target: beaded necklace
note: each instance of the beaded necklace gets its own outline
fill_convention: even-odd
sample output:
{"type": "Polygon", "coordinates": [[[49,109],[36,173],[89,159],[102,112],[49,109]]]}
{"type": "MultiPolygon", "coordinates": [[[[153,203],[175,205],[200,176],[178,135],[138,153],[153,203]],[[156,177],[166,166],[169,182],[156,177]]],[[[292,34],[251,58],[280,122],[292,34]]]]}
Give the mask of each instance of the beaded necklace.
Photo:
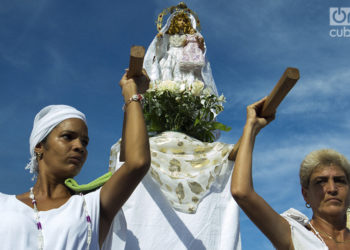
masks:
{"type": "MultiPolygon", "coordinates": [[[[37,203],[34,196],[33,187],[31,187],[29,197],[32,201],[35,218],[36,224],[38,231],[38,248],[39,250],[43,250],[44,244],[44,240],[42,230],[42,226],[40,220],[39,212],[37,208],[37,203]]],[[[83,206],[86,217],[86,219],[88,226],[87,248],[87,250],[89,250],[92,236],[92,232],[91,219],[88,213],[85,199],[83,194],[81,192],[80,195],[82,197],[83,201],[83,206]]]]}
{"type": "MultiPolygon", "coordinates": [[[[318,229],[323,235],[329,239],[333,240],[336,244],[343,244],[349,242],[350,242],[350,240],[339,241],[337,240],[329,234],[319,229],[318,229]]],[[[309,223],[311,227],[314,230],[315,234],[322,240],[323,244],[324,242],[321,235],[319,233],[312,225],[310,222],[309,223]]]]}
{"type": "Polygon", "coordinates": [[[311,223],[311,221],[309,221],[308,224],[309,224],[311,228],[319,239],[320,239],[323,244],[326,245],[326,244],[323,239],[321,235],[319,233],[313,226],[311,223]]]}

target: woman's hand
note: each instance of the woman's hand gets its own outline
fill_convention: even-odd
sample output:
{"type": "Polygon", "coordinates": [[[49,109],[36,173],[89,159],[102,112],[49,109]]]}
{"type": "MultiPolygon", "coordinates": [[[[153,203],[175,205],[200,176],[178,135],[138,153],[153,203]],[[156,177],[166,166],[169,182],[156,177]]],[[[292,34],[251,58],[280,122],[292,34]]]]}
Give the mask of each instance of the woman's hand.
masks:
{"type": "Polygon", "coordinates": [[[264,103],[268,97],[264,97],[264,98],[248,106],[247,107],[247,115],[246,126],[252,126],[255,135],[257,135],[261,129],[267,125],[273,120],[275,119],[275,114],[272,115],[268,117],[264,117],[260,116],[264,103]]]}
{"type": "Polygon", "coordinates": [[[127,73],[127,72],[124,74],[119,83],[122,89],[122,93],[125,101],[129,100],[132,96],[132,95],[145,93],[148,88],[149,88],[149,84],[150,80],[145,70],[143,68],[142,74],[141,76],[133,77],[128,78],[127,73]]]}
{"type": "Polygon", "coordinates": [[[160,39],[161,38],[163,37],[163,33],[161,32],[160,32],[155,36],[160,39]]]}
{"type": "Polygon", "coordinates": [[[144,70],[141,76],[127,78],[127,71],[121,79],[119,83],[122,89],[122,93],[127,104],[124,115],[121,150],[120,153],[124,163],[112,176],[104,185],[101,189],[100,198],[100,221],[99,242],[101,247],[107,235],[111,224],[115,215],[126,201],[147,172],[150,166],[150,153],[148,136],[146,126],[143,115],[142,108],[139,102],[130,102],[130,98],[137,93],[143,93],[147,90],[149,83],[149,78],[144,70]]]}
{"type": "Polygon", "coordinates": [[[268,117],[262,117],[261,114],[264,103],[267,98],[265,97],[259,101],[247,106],[247,118],[236,159],[231,181],[231,194],[241,208],[252,221],[270,240],[277,249],[293,249],[293,244],[291,238],[290,226],[286,220],[276,212],[273,209],[264,199],[255,192],[253,183],[252,172],[252,164],[253,150],[256,136],[260,130],[275,118],[275,114],[268,117]]]}

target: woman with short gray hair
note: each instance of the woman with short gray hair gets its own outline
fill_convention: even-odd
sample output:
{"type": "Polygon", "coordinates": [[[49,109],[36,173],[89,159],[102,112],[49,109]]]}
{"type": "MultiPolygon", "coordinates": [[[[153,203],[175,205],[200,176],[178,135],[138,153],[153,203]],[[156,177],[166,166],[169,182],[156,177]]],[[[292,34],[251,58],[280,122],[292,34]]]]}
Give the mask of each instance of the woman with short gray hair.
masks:
{"type": "Polygon", "coordinates": [[[350,164],[346,157],[338,152],[332,149],[319,149],[321,150],[316,150],[308,154],[304,159],[301,164],[299,173],[300,181],[302,187],[307,188],[309,184],[310,176],[314,169],[320,166],[333,165],[339,166],[346,174],[349,181],[350,179],[350,164]]]}
{"type": "Polygon", "coordinates": [[[349,180],[350,166],[348,161],[342,154],[330,149],[325,149],[314,151],[307,155],[301,164],[300,173],[300,180],[302,187],[302,193],[307,207],[312,209],[313,215],[311,220],[298,211],[292,208],[280,215],[270,207],[268,203],[254,191],[252,176],[252,155],[256,136],[261,129],[271,121],[273,117],[264,118],[258,116],[258,110],[261,110],[265,100],[265,98],[247,107],[247,118],[243,133],[240,147],[238,152],[232,177],[231,190],[232,196],[247,215],[268,238],[277,249],[314,250],[341,249],[350,249],[350,233],[346,226],[346,213],[350,203],[350,195],[349,191],[350,187],[349,180]]]}

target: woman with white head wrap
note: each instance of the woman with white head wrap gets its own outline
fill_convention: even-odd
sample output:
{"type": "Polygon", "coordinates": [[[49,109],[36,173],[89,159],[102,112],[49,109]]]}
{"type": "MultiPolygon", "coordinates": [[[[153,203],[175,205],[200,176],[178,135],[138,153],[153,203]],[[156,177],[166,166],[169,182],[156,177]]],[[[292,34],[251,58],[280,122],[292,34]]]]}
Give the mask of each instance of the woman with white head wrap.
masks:
{"type": "MultiPolygon", "coordinates": [[[[80,171],[87,157],[87,147],[89,140],[85,115],[74,108],[66,105],[53,105],[45,107],[36,115],[32,132],[30,138],[30,149],[31,159],[26,168],[38,177],[36,182],[29,192],[18,195],[7,195],[0,193],[1,211],[0,236],[2,249],[100,249],[107,236],[114,217],[131,194],[148,170],[150,162],[150,156],[147,133],[137,88],[143,89],[148,83],[148,77],[144,75],[136,78],[127,78],[126,73],[120,82],[125,102],[125,117],[123,129],[124,158],[125,162],[122,168],[113,174],[103,187],[87,194],[77,195],[65,185],[65,179],[75,177],[80,171]]],[[[114,222],[113,231],[120,230],[121,234],[125,233],[125,222],[123,216],[118,213],[119,225],[114,222]]],[[[121,246],[125,243],[121,241],[121,246]]]]}
{"type": "Polygon", "coordinates": [[[30,169],[28,170],[35,175],[38,173],[38,167],[37,156],[35,150],[36,145],[43,141],[54,128],[63,121],[67,119],[74,118],[80,119],[86,123],[86,119],[84,114],[76,109],[70,106],[64,105],[51,105],[42,109],[35,117],[32,132],[30,138],[30,150],[31,158],[29,163],[27,164],[26,169],[30,169]]]}

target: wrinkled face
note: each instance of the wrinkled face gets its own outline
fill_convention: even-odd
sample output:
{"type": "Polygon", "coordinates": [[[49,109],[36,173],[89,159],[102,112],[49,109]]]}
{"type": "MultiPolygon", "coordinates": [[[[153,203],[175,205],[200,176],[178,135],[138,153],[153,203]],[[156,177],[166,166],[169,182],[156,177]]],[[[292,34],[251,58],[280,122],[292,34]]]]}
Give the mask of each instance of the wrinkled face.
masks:
{"type": "Polygon", "coordinates": [[[350,201],[349,196],[349,181],[344,171],[340,167],[333,165],[328,166],[321,166],[316,168],[312,173],[310,177],[309,187],[307,189],[303,187],[302,191],[305,201],[310,204],[312,208],[314,213],[319,214],[338,215],[342,213],[346,213],[346,210],[349,205],[350,201]]]}
{"type": "Polygon", "coordinates": [[[36,152],[42,152],[42,158],[39,162],[39,171],[43,171],[48,174],[60,178],[64,178],[73,177],[79,173],[87,157],[87,146],[89,141],[88,134],[88,130],[85,122],[80,119],[72,118],[63,121],[51,131],[45,143],[41,143],[35,148],[36,152]]]}

